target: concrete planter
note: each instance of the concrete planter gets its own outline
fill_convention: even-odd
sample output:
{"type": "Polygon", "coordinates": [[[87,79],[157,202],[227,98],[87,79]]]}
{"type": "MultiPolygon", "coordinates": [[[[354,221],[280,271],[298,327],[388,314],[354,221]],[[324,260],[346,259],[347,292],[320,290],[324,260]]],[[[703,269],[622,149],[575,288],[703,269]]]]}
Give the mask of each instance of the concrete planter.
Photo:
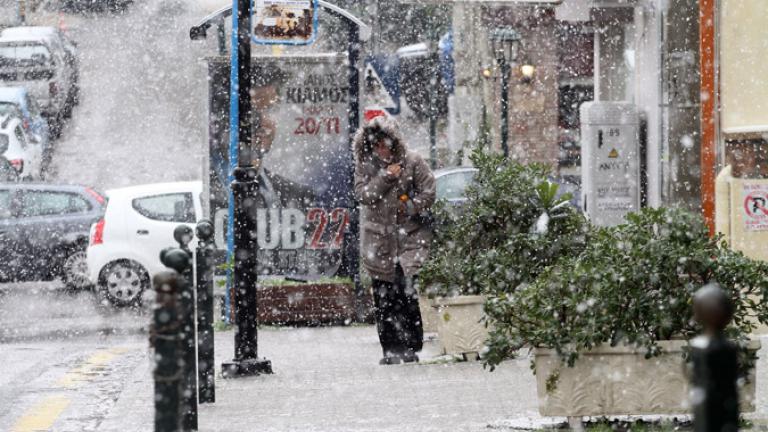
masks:
{"type": "Polygon", "coordinates": [[[446,353],[450,355],[461,355],[468,359],[476,359],[482,351],[488,335],[488,329],[482,320],[484,316],[483,306],[485,301],[485,296],[462,296],[434,299],[433,306],[438,312],[437,327],[438,337],[446,353]]]}
{"type": "MultiPolygon", "coordinates": [[[[553,349],[534,349],[535,369],[540,413],[545,416],[572,417],[588,416],[681,414],[689,412],[688,395],[688,379],[685,373],[681,349],[688,344],[683,340],[659,342],[665,354],[649,359],[644,359],[644,350],[629,346],[613,347],[600,347],[581,355],[572,369],[561,362],[553,349]],[[556,387],[552,392],[547,392],[546,381],[553,372],[559,375],[556,387]]],[[[754,412],[755,390],[754,369],[749,382],[741,391],[742,412],[754,412]]],[[[752,341],[750,348],[760,349],[760,341],[752,341]]]]}
{"type": "Polygon", "coordinates": [[[437,333],[438,313],[437,309],[432,306],[434,302],[426,296],[422,295],[419,298],[419,306],[422,319],[422,325],[424,333],[437,333]]]}

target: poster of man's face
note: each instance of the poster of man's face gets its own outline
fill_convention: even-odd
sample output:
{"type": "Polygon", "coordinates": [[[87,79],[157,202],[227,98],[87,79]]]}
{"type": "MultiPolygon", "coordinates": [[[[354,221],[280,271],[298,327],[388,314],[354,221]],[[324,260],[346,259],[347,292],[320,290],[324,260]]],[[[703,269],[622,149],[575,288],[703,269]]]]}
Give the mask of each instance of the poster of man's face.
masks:
{"type": "Polygon", "coordinates": [[[315,12],[313,1],[307,0],[257,0],[255,11],[253,33],[256,40],[278,42],[287,42],[306,43],[312,39],[314,30],[314,16],[315,12]]]}
{"type": "MultiPolygon", "coordinates": [[[[353,165],[348,132],[348,84],[343,56],[270,59],[254,59],[254,70],[251,94],[252,118],[250,158],[253,166],[258,169],[259,193],[254,198],[260,273],[267,275],[334,275],[339,268],[352,200],[351,181],[353,165]]],[[[213,100],[211,117],[218,126],[211,128],[210,189],[223,191],[210,197],[211,215],[218,213],[220,221],[228,211],[226,175],[228,160],[228,93],[223,82],[215,85],[222,89],[212,89],[213,100]]],[[[226,77],[226,71],[220,71],[220,77],[226,77]]]]}

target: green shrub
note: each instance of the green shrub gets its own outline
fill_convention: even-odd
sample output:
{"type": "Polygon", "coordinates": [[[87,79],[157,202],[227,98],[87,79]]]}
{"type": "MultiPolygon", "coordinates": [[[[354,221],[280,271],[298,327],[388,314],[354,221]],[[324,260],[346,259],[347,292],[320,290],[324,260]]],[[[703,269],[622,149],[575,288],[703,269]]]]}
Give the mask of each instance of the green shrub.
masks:
{"type": "Polygon", "coordinates": [[[660,354],[659,341],[675,337],[690,338],[701,330],[693,320],[692,299],[695,291],[710,281],[720,282],[735,304],[735,319],[727,331],[732,338],[743,343],[758,321],[768,323],[768,304],[764,300],[768,294],[768,264],[752,260],[719,244],[719,238],[711,238],[701,217],[681,210],[663,209],[646,209],[638,213],[629,215],[625,224],[610,228],[592,228],[585,248],[580,254],[568,256],[554,265],[546,268],[536,280],[504,293],[498,292],[486,304],[486,312],[493,327],[486,359],[492,367],[521,347],[545,347],[555,349],[568,365],[572,365],[580,353],[602,344],[627,343],[645,347],[647,358],[660,354]]]}
{"type": "Polygon", "coordinates": [[[430,287],[430,294],[442,296],[502,293],[515,290],[518,285],[533,281],[543,269],[557,261],[560,257],[575,254],[583,248],[585,223],[584,218],[569,203],[570,195],[557,196],[558,185],[548,180],[549,168],[539,164],[525,165],[505,158],[500,155],[487,154],[478,148],[470,157],[478,172],[475,178],[476,183],[467,190],[467,202],[459,211],[448,209],[444,204],[436,206],[437,219],[441,220],[429,258],[420,272],[420,276],[425,285],[430,287]]]}

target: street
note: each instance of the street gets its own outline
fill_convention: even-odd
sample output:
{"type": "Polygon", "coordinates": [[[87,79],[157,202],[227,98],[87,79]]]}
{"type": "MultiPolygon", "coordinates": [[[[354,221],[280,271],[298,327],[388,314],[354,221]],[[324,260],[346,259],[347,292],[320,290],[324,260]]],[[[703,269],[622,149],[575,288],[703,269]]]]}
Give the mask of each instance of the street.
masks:
{"type": "Polygon", "coordinates": [[[0,362],[4,365],[0,377],[0,430],[36,430],[25,428],[23,424],[45,424],[46,418],[57,420],[56,430],[98,430],[98,426],[119,396],[130,373],[138,362],[148,356],[146,330],[148,318],[146,313],[135,311],[116,312],[99,304],[91,292],[73,293],[57,288],[55,283],[28,283],[24,284],[7,284],[0,288],[0,362]],[[66,414],[58,416],[66,408],[66,414]]]}
{"type": "MultiPolygon", "coordinates": [[[[233,359],[234,329],[216,330],[217,403],[200,407],[200,431],[471,431],[537,429],[565,420],[539,416],[536,384],[527,352],[489,372],[481,362],[462,361],[441,353],[434,335],[429,336],[419,364],[380,366],[381,350],[375,325],[355,325],[332,327],[268,327],[259,329],[259,353],[273,362],[275,375],[229,380],[221,378],[220,364],[233,359]]],[[[59,12],[52,0],[29,18],[35,23],[60,27],[76,42],[79,55],[79,101],[55,142],[45,183],[86,185],[102,193],[112,188],[148,183],[201,180],[208,155],[208,102],[205,57],[216,53],[216,37],[191,42],[188,29],[225,0],[136,0],[121,12],[59,12]]],[[[152,293],[145,292],[142,308],[117,308],[91,290],[67,289],[59,279],[50,282],[0,283],[0,431],[148,431],[153,427],[153,352],[149,347],[152,293]]],[[[513,158],[539,154],[548,162],[557,163],[557,133],[563,122],[554,97],[529,77],[513,83],[514,100],[511,133],[532,143],[554,141],[543,151],[511,142],[513,158]],[[541,115],[536,122],[525,116],[541,115]]],[[[763,334],[757,364],[756,411],[747,415],[761,431],[768,427],[768,338],[763,334]]],[[[483,98],[496,83],[491,58],[479,61],[474,53],[468,59],[470,74],[458,83],[483,82],[483,98]]],[[[425,125],[409,124],[404,115],[402,123],[414,150],[429,155],[425,125]]],[[[495,101],[486,105],[480,95],[464,109],[477,111],[467,121],[479,126],[482,102],[483,130],[487,117],[497,117],[495,101]]],[[[465,134],[451,138],[462,146],[483,145],[478,133],[457,123],[445,128],[465,134]]],[[[16,0],[0,0],[0,25],[16,14],[16,0]]],[[[536,64],[542,76],[556,65],[552,59],[536,64]]],[[[638,61],[638,73],[656,69],[657,64],[638,61]]],[[[555,92],[586,81],[575,75],[571,84],[553,87],[555,92]]],[[[659,108],[663,101],[637,97],[638,101],[659,108]]],[[[547,47],[529,36],[531,52],[547,47]]],[[[646,130],[662,131],[652,114],[646,130]]],[[[469,47],[456,26],[458,48],[469,47]]],[[[662,147],[651,135],[651,157],[662,147]]],[[[622,48],[616,62],[636,51],[622,48]]],[[[555,32],[541,26],[540,34],[548,38],[555,32]]],[[[604,71],[624,71],[612,64],[605,64],[604,71]]],[[[442,125],[437,141],[448,141],[442,125]]],[[[651,207],[662,198],[651,191],[651,207]]],[[[624,18],[645,17],[639,11],[624,18]]],[[[131,234],[149,233],[132,227],[131,234]]],[[[621,32],[632,27],[622,21],[621,32]]],[[[591,57],[583,65],[596,64],[591,57]]],[[[590,25],[589,39],[596,35],[590,25]]],[[[451,102],[463,106],[462,98],[451,102]]],[[[172,203],[171,216],[178,210],[172,203]]]]}
{"type": "MultiPolygon", "coordinates": [[[[203,43],[192,43],[188,37],[189,26],[204,15],[194,2],[179,0],[139,1],[121,14],[102,13],[62,14],[43,10],[40,18],[44,23],[64,26],[69,35],[77,42],[80,55],[80,102],[55,145],[48,182],[86,184],[100,191],[121,186],[162,181],[201,179],[201,157],[206,138],[205,69],[199,59],[209,52],[203,43]]],[[[55,430],[72,431],[96,430],[119,396],[136,365],[147,358],[147,328],[149,317],[146,311],[117,311],[100,303],[92,292],[68,292],[57,281],[0,285],[0,363],[4,364],[0,378],[0,431],[48,429],[47,422],[56,421],[55,430]]],[[[15,12],[15,1],[0,1],[0,15],[11,17],[15,12]]]]}
{"type": "Polygon", "coordinates": [[[72,37],[77,41],[81,59],[81,100],[54,151],[51,176],[53,181],[84,184],[103,191],[109,188],[152,182],[201,179],[203,145],[207,137],[205,69],[200,59],[210,53],[204,43],[190,42],[188,35],[189,27],[204,14],[191,2],[180,0],[156,0],[137,3],[129,7],[124,14],[101,14],[90,16],[66,15],[72,37]]]}

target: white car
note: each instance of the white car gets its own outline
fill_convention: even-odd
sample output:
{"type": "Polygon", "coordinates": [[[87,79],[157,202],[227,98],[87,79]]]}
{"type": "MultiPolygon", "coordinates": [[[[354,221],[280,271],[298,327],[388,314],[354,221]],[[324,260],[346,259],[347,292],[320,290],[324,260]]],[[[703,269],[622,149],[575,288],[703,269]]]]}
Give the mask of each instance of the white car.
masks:
{"type": "Polygon", "coordinates": [[[25,87],[38,102],[44,114],[56,123],[69,114],[75,95],[76,85],[75,81],[76,75],[72,63],[67,61],[68,55],[63,47],[53,39],[45,36],[31,34],[11,35],[0,36],[0,82],[12,86],[25,87]]]}
{"type": "Polygon", "coordinates": [[[0,38],[38,38],[47,41],[49,45],[64,53],[64,60],[67,65],[72,71],[72,88],[68,95],[70,104],[77,104],[79,92],[79,57],[77,44],[60,29],[52,26],[21,26],[7,28],[0,32],[0,38]]]}
{"type": "MultiPolygon", "coordinates": [[[[116,306],[128,306],[140,303],[143,292],[150,289],[151,278],[159,272],[167,270],[159,258],[160,251],[165,248],[178,245],[173,236],[174,229],[181,224],[186,224],[193,229],[202,217],[201,197],[202,181],[149,184],[105,191],[108,201],[103,218],[91,227],[89,245],[87,249],[87,261],[90,279],[102,297],[116,306]]],[[[197,247],[194,238],[189,248],[197,247]]]]}
{"type": "Polygon", "coordinates": [[[78,70],[78,52],[76,43],[58,28],[50,26],[21,26],[19,27],[10,27],[5,29],[0,32],[0,37],[6,38],[35,37],[48,40],[52,44],[60,46],[64,51],[67,57],[66,60],[75,70],[76,77],[78,70]]]}
{"type": "Polygon", "coordinates": [[[21,118],[10,114],[0,115],[0,141],[3,145],[7,144],[7,149],[2,155],[14,168],[22,180],[40,179],[41,175],[43,151],[42,146],[39,142],[29,139],[23,127],[21,118]]]}

